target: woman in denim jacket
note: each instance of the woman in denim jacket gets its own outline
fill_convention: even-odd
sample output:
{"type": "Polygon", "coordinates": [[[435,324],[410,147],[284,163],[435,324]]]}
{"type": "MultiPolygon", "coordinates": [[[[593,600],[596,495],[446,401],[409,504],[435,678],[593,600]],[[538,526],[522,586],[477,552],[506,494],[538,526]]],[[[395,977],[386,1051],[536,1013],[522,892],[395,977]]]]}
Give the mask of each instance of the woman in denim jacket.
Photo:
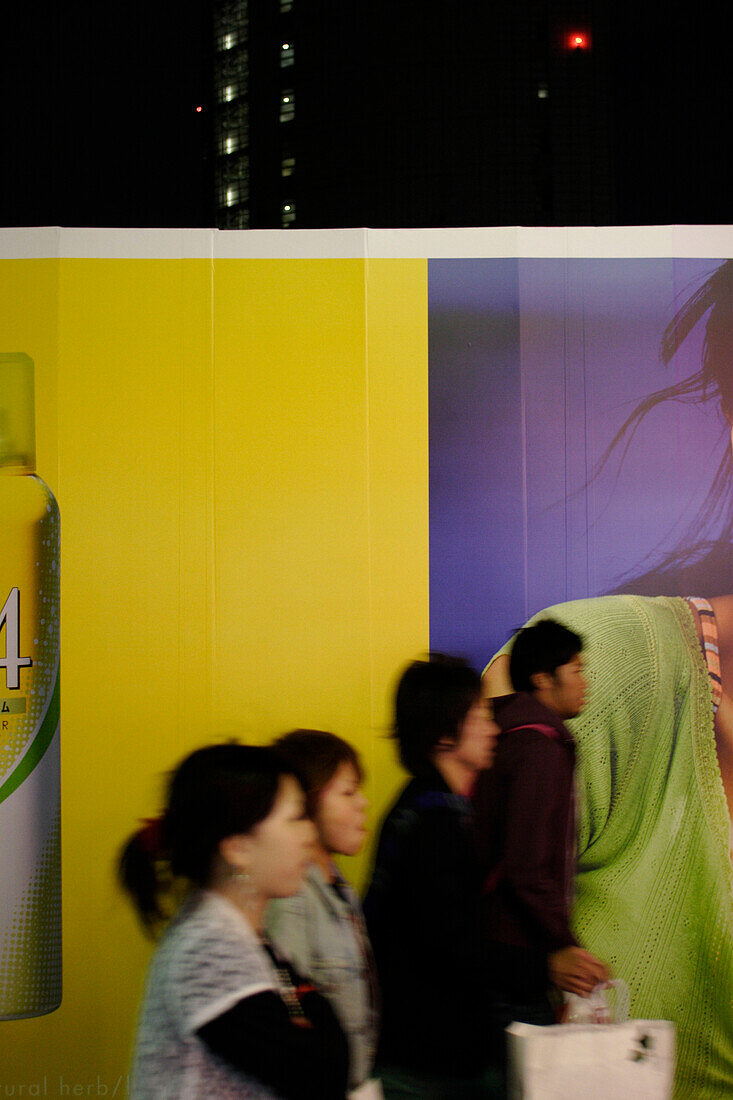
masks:
{"type": "Polygon", "coordinates": [[[364,1097],[382,1095],[376,1082],[369,1084],[375,1054],[377,1023],[377,1005],[375,971],[358,897],[338,871],[333,855],[356,855],[365,841],[367,801],[361,790],[363,772],[357,753],[348,743],[328,732],[312,730],[295,730],[276,741],[274,747],[301,780],[305,789],[309,815],[317,827],[318,838],[303,888],[298,894],[272,903],[268,911],[267,930],[276,947],[327,996],[349,1040],[351,1089],[364,1089],[364,1097]]]}

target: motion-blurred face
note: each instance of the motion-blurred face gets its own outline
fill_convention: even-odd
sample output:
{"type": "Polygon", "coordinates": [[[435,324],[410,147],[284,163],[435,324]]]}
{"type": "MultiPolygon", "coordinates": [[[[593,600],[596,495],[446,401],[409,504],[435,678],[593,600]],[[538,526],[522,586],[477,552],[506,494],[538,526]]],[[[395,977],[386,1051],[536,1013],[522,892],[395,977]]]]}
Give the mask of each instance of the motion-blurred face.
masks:
{"type": "Polygon", "coordinates": [[[563,719],[569,719],[578,715],[585,705],[588,685],[584,669],[584,662],[581,654],[577,654],[567,663],[558,667],[553,675],[548,677],[549,683],[544,702],[563,719]]]}
{"type": "Polygon", "coordinates": [[[471,771],[478,772],[489,767],[493,760],[495,744],[499,729],[493,718],[493,708],[491,702],[483,698],[479,697],[466,714],[453,750],[456,759],[471,771]]]}
{"type": "Polygon", "coordinates": [[[361,791],[361,783],[356,769],[351,761],[345,761],[340,764],[329,783],[322,789],[318,797],[315,819],[320,841],[327,853],[354,856],[360,851],[366,837],[366,813],[368,801],[361,791]]]}
{"type": "Polygon", "coordinates": [[[292,776],[283,776],[277,796],[269,815],[254,827],[248,837],[249,841],[247,866],[255,893],[265,899],[290,896],[300,889],[316,838],[315,826],[306,815],[305,798],[301,787],[292,776]]]}

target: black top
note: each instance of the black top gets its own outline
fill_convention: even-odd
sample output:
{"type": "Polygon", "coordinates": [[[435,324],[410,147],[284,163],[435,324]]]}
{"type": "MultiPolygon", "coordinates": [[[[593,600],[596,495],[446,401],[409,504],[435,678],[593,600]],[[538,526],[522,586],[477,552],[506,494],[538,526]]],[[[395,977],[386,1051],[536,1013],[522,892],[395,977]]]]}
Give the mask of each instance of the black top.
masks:
{"type": "Polygon", "coordinates": [[[295,1012],[277,992],[267,991],[246,997],[220,1016],[199,1028],[197,1034],[214,1053],[233,1066],[256,1078],[285,1100],[345,1100],[348,1076],[348,1050],[347,1041],[328,1001],[308,983],[303,982],[287,963],[276,957],[276,964],[287,975],[293,988],[295,1012]]]}
{"type": "Polygon", "coordinates": [[[411,779],[387,814],[381,830],[372,880],[363,906],[377,966],[382,994],[383,1017],[377,1058],[380,1063],[422,1072],[470,1077],[479,1072],[484,1063],[485,1034],[479,1010],[481,1003],[478,910],[480,880],[473,831],[473,809],[469,799],[452,792],[436,769],[422,777],[411,779]]]}

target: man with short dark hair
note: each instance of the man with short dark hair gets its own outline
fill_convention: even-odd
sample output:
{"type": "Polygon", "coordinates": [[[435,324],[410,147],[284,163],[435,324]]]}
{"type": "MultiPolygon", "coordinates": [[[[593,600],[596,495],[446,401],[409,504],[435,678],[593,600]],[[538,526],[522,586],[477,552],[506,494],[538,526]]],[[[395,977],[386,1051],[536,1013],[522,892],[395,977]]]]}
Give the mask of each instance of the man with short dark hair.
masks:
{"type": "Polygon", "coordinates": [[[383,1012],[377,1064],[386,1100],[412,1096],[443,1100],[477,1100],[486,1096],[484,998],[480,972],[481,940],[478,918],[481,878],[476,856],[471,793],[478,773],[490,764],[498,730],[490,716],[478,673],[461,660],[434,653],[426,660],[412,662],[400,678],[395,697],[394,734],[402,764],[412,774],[382,823],[372,881],[363,905],[380,979],[383,1012]]]}
{"type": "Polygon", "coordinates": [[[484,871],[483,926],[488,950],[487,979],[492,988],[499,1057],[503,1056],[503,1028],[513,1020],[544,1025],[556,1022],[549,994],[551,987],[584,996],[608,976],[606,966],[579,945],[570,927],[570,907],[575,863],[574,740],[564,722],[581,712],[587,691],[580,636],[552,620],[543,620],[520,631],[515,638],[508,663],[505,655],[494,660],[484,680],[494,703],[496,721],[500,728],[493,769],[480,776],[475,795],[479,844],[484,871]]]}

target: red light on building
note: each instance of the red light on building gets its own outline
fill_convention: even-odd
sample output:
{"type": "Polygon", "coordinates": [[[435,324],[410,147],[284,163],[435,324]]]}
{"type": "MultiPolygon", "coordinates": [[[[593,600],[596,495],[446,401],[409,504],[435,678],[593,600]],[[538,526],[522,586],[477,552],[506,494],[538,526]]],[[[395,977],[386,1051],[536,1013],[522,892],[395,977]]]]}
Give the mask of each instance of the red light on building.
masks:
{"type": "Polygon", "coordinates": [[[204,108],[200,105],[199,105],[195,107],[196,113],[202,113],[203,109],[204,108]]]}
{"type": "Polygon", "coordinates": [[[574,30],[567,34],[566,39],[566,48],[572,51],[586,51],[590,49],[590,36],[586,31],[574,30]]]}

